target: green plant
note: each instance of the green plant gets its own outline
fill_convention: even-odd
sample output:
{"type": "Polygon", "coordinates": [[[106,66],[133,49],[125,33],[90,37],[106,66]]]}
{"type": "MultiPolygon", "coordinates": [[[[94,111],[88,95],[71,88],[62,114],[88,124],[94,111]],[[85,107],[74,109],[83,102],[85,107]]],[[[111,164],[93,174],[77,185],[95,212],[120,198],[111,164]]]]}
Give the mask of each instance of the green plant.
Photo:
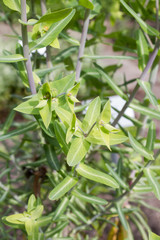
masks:
{"type": "MultiPolygon", "coordinates": [[[[54,6],[67,7],[56,11],[47,10],[45,0],[40,0],[42,16],[36,16],[37,1],[31,6],[33,18],[27,20],[27,13],[30,14],[26,0],[17,1],[3,0],[4,5],[22,15],[19,21],[21,25],[22,38],[17,34],[17,39],[22,39],[23,47],[17,42],[15,54],[7,51],[0,58],[0,62],[12,64],[28,91],[28,95],[23,100],[9,115],[2,127],[0,138],[2,142],[0,153],[2,160],[2,172],[0,176],[4,181],[0,186],[1,196],[0,200],[2,217],[2,239],[27,239],[31,240],[46,239],[100,239],[106,226],[110,224],[110,230],[106,239],[134,239],[130,224],[134,224],[141,234],[143,239],[160,239],[160,237],[152,232],[141,209],[143,205],[154,210],[160,211],[144,202],[144,193],[153,192],[160,201],[159,168],[159,141],[156,137],[156,127],[154,119],[160,120],[159,101],[153,93],[152,88],[157,77],[159,54],[159,25],[158,21],[159,5],[158,1],[143,1],[143,6],[140,1],[116,1],[109,6],[111,23],[115,24],[121,21],[125,24],[126,19],[132,16],[141,28],[133,26],[132,33],[128,30],[118,31],[106,35],[105,18],[105,12],[101,13],[104,1],[92,0],[66,1],[57,1],[54,6]],[[124,78],[124,83],[120,84],[113,80],[115,72],[121,67],[119,63],[105,67],[100,66],[99,59],[113,59],[121,60],[137,60],[139,68],[142,72],[139,78],[128,81],[124,78]],[[108,38],[117,38],[112,47],[116,51],[123,50],[123,54],[118,56],[98,55],[96,47],[100,43],[107,44],[108,38]],[[111,110],[112,106],[108,97],[116,94],[126,102],[121,110],[115,109],[118,113],[117,117],[112,121],[111,110]],[[141,114],[139,119],[133,119],[124,113],[129,106],[141,114]],[[141,103],[134,98],[140,86],[145,93],[146,97],[141,103]],[[132,129],[121,125],[119,121],[122,116],[130,120],[133,125],[132,129]],[[80,42],[69,34],[70,29],[81,33],[80,42]],[[23,122],[14,121],[15,111],[21,113],[23,117],[23,122]],[[37,50],[46,46],[46,57],[40,55],[37,50]],[[129,95],[128,86],[132,82],[137,83],[129,95]],[[151,27],[145,20],[156,21],[155,27],[151,27]],[[149,71],[150,77],[148,82],[144,81],[149,71]],[[32,32],[28,33],[27,27],[32,25],[32,32]],[[117,160],[113,161],[113,153],[117,154],[117,160]],[[153,2],[156,10],[150,10],[153,2]],[[88,30],[91,35],[91,39],[87,39],[88,30]],[[3,223],[11,227],[6,230],[3,223]],[[96,230],[93,237],[91,232],[92,229],[96,230]],[[12,205],[19,213],[14,213],[12,205]],[[61,44],[66,48],[59,50],[61,44]],[[27,212],[25,205],[28,198],[27,212]],[[126,45],[124,45],[124,38],[126,38],[126,45]],[[81,64],[85,60],[86,66],[81,64]],[[78,20],[84,19],[84,23],[78,20]],[[8,130],[13,126],[14,130],[8,130]],[[132,56],[133,51],[136,55],[132,56]]],[[[14,29],[11,21],[8,17],[7,22],[14,29]]],[[[46,3],[51,4],[51,0],[46,3]]]]}

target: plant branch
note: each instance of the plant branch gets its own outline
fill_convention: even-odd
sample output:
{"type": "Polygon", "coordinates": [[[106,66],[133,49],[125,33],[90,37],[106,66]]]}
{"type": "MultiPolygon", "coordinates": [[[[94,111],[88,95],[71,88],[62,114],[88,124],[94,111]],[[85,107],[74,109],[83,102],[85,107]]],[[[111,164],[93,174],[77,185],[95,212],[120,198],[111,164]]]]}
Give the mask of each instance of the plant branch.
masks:
{"type": "MultiPolygon", "coordinates": [[[[152,66],[155,59],[157,55],[159,47],[159,40],[158,40],[152,53],[146,66],[139,79],[143,81],[145,78],[149,70],[152,66]]],[[[128,100],[125,104],[122,109],[119,113],[115,120],[113,121],[112,125],[115,126],[118,122],[119,120],[123,115],[125,111],[126,110],[133,99],[139,88],[140,87],[138,83],[137,83],[130,96],[128,100]]]]}
{"type": "MultiPolygon", "coordinates": [[[[25,62],[26,66],[27,73],[30,87],[30,89],[32,93],[32,94],[36,94],[36,90],[35,83],[33,78],[32,67],[31,60],[29,54],[28,36],[27,31],[27,26],[22,24],[22,35],[23,49],[24,57],[27,58],[27,61],[25,62]]],[[[27,22],[26,5],[26,0],[21,0],[21,19],[23,22],[27,22]]]]}
{"type": "Polygon", "coordinates": [[[159,32],[159,0],[156,0],[156,28],[159,32]]]}
{"type": "MultiPolygon", "coordinates": [[[[51,55],[50,46],[47,46],[46,49],[46,63],[48,68],[51,68],[52,66],[51,55]]],[[[46,0],[40,0],[41,5],[41,9],[42,15],[45,15],[47,11],[46,2],[46,0]]]]}
{"type": "Polygon", "coordinates": [[[82,66],[81,57],[82,59],[84,51],[87,35],[89,24],[89,20],[90,10],[88,9],[86,9],[85,14],[85,16],[83,28],[81,37],[79,50],[77,62],[76,71],[76,82],[79,82],[80,75],[82,66]]]}

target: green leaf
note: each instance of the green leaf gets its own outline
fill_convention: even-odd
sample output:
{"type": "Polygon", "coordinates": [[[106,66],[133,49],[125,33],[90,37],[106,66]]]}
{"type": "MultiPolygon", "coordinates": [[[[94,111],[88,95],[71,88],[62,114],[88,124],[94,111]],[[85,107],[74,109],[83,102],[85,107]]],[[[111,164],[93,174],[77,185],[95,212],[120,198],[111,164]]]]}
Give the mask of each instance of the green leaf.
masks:
{"type": "Polygon", "coordinates": [[[31,211],[31,218],[35,220],[41,217],[42,213],[43,213],[43,209],[44,209],[43,205],[38,205],[35,209],[31,211]]]}
{"type": "Polygon", "coordinates": [[[138,79],[137,80],[138,84],[140,85],[145,92],[151,104],[155,106],[158,106],[158,102],[156,97],[154,93],[152,91],[151,86],[149,82],[142,81],[138,79]]]}
{"type": "Polygon", "coordinates": [[[154,149],[154,145],[156,138],[156,127],[154,122],[152,120],[151,123],[150,123],[148,132],[146,144],[146,148],[151,151],[155,150],[154,149]]]}
{"type": "Polygon", "coordinates": [[[89,0],[79,0],[79,5],[80,5],[91,10],[95,9],[94,8],[94,7],[93,3],[89,0]]]}
{"type": "Polygon", "coordinates": [[[8,130],[12,124],[13,120],[15,116],[15,111],[13,110],[11,110],[6,120],[5,121],[5,122],[2,129],[2,133],[5,134],[8,130]]]}
{"type": "Polygon", "coordinates": [[[5,139],[10,139],[12,137],[20,135],[32,130],[35,130],[37,127],[37,123],[35,122],[30,122],[26,124],[25,125],[18,128],[14,130],[9,132],[6,134],[0,136],[0,141],[7,140],[5,139]]]}
{"type": "Polygon", "coordinates": [[[28,237],[29,240],[37,240],[39,239],[38,234],[38,226],[37,221],[36,221],[33,219],[29,219],[25,221],[25,227],[28,237]]]}
{"type": "Polygon", "coordinates": [[[57,89],[58,94],[62,93],[66,93],[68,89],[71,89],[69,88],[73,87],[75,80],[75,73],[68,75],[65,77],[61,79],[57,80],[55,80],[52,82],[50,84],[51,89],[53,88],[57,89]]]}
{"type": "Polygon", "coordinates": [[[72,195],[73,195],[75,196],[81,200],[82,200],[86,202],[93,203],[91,204],[106,205],[107,203],[107,201],[101,198],[95,196],[89,195],[83,192],[78,189],[72,191],[72,195]]]}
{"type": "Polygon", "coordinates": [[[19,224],[23,225],[24,223],[25,222],[20,219],[24,219],[24,215],[22,214],[14,214],[9,216],[8,216],[4,219],[8,222],[14,224],[19,224]]]}
{"type": "Polygon", "coordinates": [[[52,169],[58,171],[60,170],[60,164],[55,151],[54,146],[53,146],[49,144],[45,144],[44,147],[45,152],[47,160],[48,163],[51,168],[52,169]]]}
{"type": "Polygon", "coordinates": [[[72,113],[68,111],[63,108],[59,107],[56,107],[55,110],[56,113],[61,120],[67,128],[70,126],[72,119],[73,114],[72,113]]]}
{"type": "Polygon", "coordinates": [[[100,98],[98,97],[96,98],[90,103],[86,114],[83,120],[82,125],[82,129],[86,134],[89,131],[92,126],[97,120],[100,114],[101,104],[100,98]]]}
{"type": "Polygon", "coordinates": [[[37,121],[40,127],[45,133],[46,134],[52,138],[56,137],[55,136],[54,132],[54,128],[53,123],[50,124],[47,130],[46,127],[45,127],[43,122],[40,116],[41,115],[36,115],[35,118],[37,121]]]}
{"type": "Polygon", "coordinates": [[[83,211],[79,211],[75,206],[74,208],[73,204],[70,204],[70,207],[75,215],[76,215],[79,220],[86,224],[88,224],[88,221],[86,217],[82,212],[83,211]]]}
{"type": "Polygon", "coordinates": [[[47,32],[40,38],[34,41],[29,44],[30,50],[31,51],[44,47],[48,46],[51,43],[56,39],[59,34],[66,26],[70,21],[74,15],[76,11],[71,9],[69,15],[57,23],[53,23],[47,32]]]}
{"type": "Polygon", "coordinates": [[[128,132],[128,134],[130,141],[131,145],[136,152],[137,152],[144,157],[150,160],[154,160],[153,152],[149,150],[141,144],[135,139],[134,139],[132,135],[128,132]]]}
{"type": "Polygon", "coordinates": [[[49,125],[51,121],[52,116],[51,105],[51,100],[49,99],[47,103],[43,108],[39,110],[40,115],[46,128],[48,129],[49,125]]]}
{"type": "Polygon", "coordinates": [[[105,105],[104,105],[102,113],[101,111],[100,120],[104,121],[104,123],[109,123],[111,118],[111,107],[109,99],[105,105]]]}
{"type": "Polygon", "coordinates": [[[115,204],[116,206],[119,218],[122,224],[126,231],[128,230],[128,224],[124,214],[122,210],[122,206],[121,208],[120,203],[117,203],[115,204]]]}
{"type": "Polygon", "coordinates": [[[104,71],[98,64],[94,63],[95,66],[97,70],[102,76],[110,87],[112,88],[115,93],[124,99],[126,99],[127,101],[128,98],[123,92],[110,77],[109,75],[104,72],[104,71]]]}
{"type": "Polygon", "coordinates": [[[71,141],[72,137],[74,134],[76,130],[76,116],[74,113],[72,119],[70,126],[67,131],[66,138],[66,142],[67,144],[71,141]]]}
{"type": "MultiPolygon", "coordinates": [[[[21,13],[21,1],[19,0],[3,0],[3,2],[6,6],[12,10],[17,11],[20,13],[21,13]]],[[[26,10],[28,14],[29,11],[29,7],[30,6],[26,5],[26,10]]]]}
{"type": "Polygon", "coordinates": [[[31,26],[34,25],[38,22],[37,21],[36,19],[30,19],[26,22],[25,22],[20,19],[17,20],[23,25],[27,26],[31,26]]]}
{"type": "Polygon", "coordinates": [[[91,59],[95,60],[100,59],[107,59],[122,60],[135,60],[139,58],[132,56],[123,56],[125,55],[121,56],[117,56],[113,55],[113,56],[108,55],[104,56],[94,55],[83,55],[82,59],[83,58],[91,59]]]}
{"type": "Polygon", "coordinates": [[[109,134],[110,140],[110,145],[114,145],[122,143],[128,140],[128,136],[127,138],[126,136],[122,134],[117,134],[111,133],[109,134]]]}
{"type": "Polygon", "coordinates": [[[101,183],[114,188],[119,188],[119,186],[117,182],[110,176],[109,175],[102,172],[94,169],[82,163],[80,163],[76,169],[77,172],[82,176],[88,179],[92,180],[96,182],[101,183]]]}
{"type": "Polygon", "coordinates": [[[3,63],[10,63],[24,61],[28,60],[21,55],[21,54],[14,54],[12,55],[0,56],[0,62],[3,63]]]}
{"type": "Polygon", "coordinates": [[[34,195],[35,194],[32,194],[29,199],[28,202],[28,207],[27,210],[29,214],[35,207],[36,209],[36,199],[34,195]]]}
{"type": "Polygon", "coordinates": [[[130,217],[133,222],[136,226],[140,233],[141,233],[142,237],[143,240],[148,240],[148,237],[146,233],[143,225],[138,221],[136,217],[135,217],[132,215],[134,214],[130,215],[130,217]]]}
{"type": "Polygon", "coordinates": [[[60,36],[61,37],[67,41],[68,42],[72,44],[72,45],[79,46],[80,44],[78,40],[73,38],[68,35],[69,34],[63,33],[61,31],[60,36]]]}
{"type": "Polygon", "coordinates": [[[126,9],[136,20],[139,24],[140,26],[143,30],[143,31],[152,36],[159,36],[159,31],[150,26],[146,23],[137,15],[135,11],[128,6],[124,0],[120,0],[120,2],[126,9]]]}
{"type": "MultiPolygon", "coordinates": [[[[66,222],[63,222],[59,224],[51,230],[50,231],[46,231],[45,234],[46,239],[48,239],[53,236],[57,233],[63,232],[61,231],[68,225],[68,221],[64,221],[66,222]]],[[[56,238],[52,238],[52,240],[61,240],[61,238],[55,237],[56,238]]],[[[64,239],[65,240],[65,238],[62,238],[62,240],[64,239]]]]}
{"type": "Polygon", "coordinates": [[[65,211],[69,203],[69,199],[66,197],[64,197],[61,202],[56,209],[56,210],[53,217],[53,221],[57,220],[57,218],[59,218],[65,211]]]}
{"type": "Polygon", "coordinates": [[[37,24],[42,23],[48,23],[52,24],[62,20],[68,16],[71,13],[72,9],[70,8],[66,8],[68,9],[64,9],[57,11],[53,11],[55,12],[48,13],[44,15],[38,20],[37,24]]]}
{"type": "Polygon", "coordinates": [[[155,174],[149,167],[147,168],[146,168],[143,170],[146,177],[150,185],[151,186],[154,193],[158,200],[160,200],[160,185],[155,176],[155,174]]]}
{"type": "Polygon", "coordinates": [[[155,109],[150,109],[152,108],[145,107],[139,104],[132,103],[131,102],[130,107],[137,112],[140,112],[142,114],[158,120],[160,120],[160,111],[156,111],[155,109]]]}
{"type": "Polygon", "coordinates": [[[16,111],[28,114],[38,115],[39,114],[39,110],[35,108],[38,104],[39,102],[37,95],[34,96],[30,99],[20,104],[15,108],[13,109],[16,111]]]}
{"type": "MultiPolygon", "coordinates": [[[[98,126],[95,126],[89,135],[90,136],[87,136],[86,140],[91,143],[101,145],[106,145],[106,141],[104,141],[104,139],[102,137],[101,133],[97,127],[98,126]]],[[[109,133],[109,144],[110,146],[113,145],[119,144],[128,140],[128,136],[127,138],[125,135],[114,133],[109,133]]]]}
{"type": "Polygon", "coordinates": [[[128,189],[128,187],[124,181],[122,179],[117,173],[114,169],[113,171],[113,169],[109,164],[105,163],[106,166],[108,170],[114,178],[115,180],[116,178],[116,180],[122,188],[127,189],[128,189]]]}
{"type": "Polygon", "coordinates": [[[143,71],[146,66],[146,65],[148,61],[149,54],[148,45],[145,37],[141,29],[138,29],[137,38],[137,43],[138,57],[139,55],[138,61],[138,65],[140,70],[143,71]]]}
{"type": "Polygon", "coordinates": [[[67,156],[67,162],[69,166],[74,166],[76,165],[84,158],[90,147],[90,143],[89,143],[82,137],[76,137],[72,142],[68,153],[67,156]]]}
{"type": "Polygon", "coordinates": [[[149,240],[160,240],[160,236],[159,236],[156,234],[150,231],[149,232],[149,240]]]}
{"type": "Polygon", "coordinates": [[[63,196],[72,188],[74,187],[77,182],[77,180],[75,178],[68,176],[60,183],[50,192],[49,197],[50,200],[57,200],[63,196]]]}
{"type": "Polygon", "coordinates": [[[54,128],[56,137],[64,153],[67,155],[67,154],[69,150],[70,144],[67,144],[65,140],[66,138],[66,129],[63,123],[59,123],[58,121],[54,121],[54,128]]]}

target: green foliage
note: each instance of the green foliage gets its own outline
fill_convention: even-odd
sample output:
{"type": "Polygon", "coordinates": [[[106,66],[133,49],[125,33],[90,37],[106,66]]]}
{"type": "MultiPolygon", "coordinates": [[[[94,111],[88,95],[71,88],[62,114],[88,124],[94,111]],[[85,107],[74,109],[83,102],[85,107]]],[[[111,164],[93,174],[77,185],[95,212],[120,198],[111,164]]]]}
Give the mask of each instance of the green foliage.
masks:
{"type": "Polygon", "coordinates": [[[12,78],[16,73],[15,89],[19,89],[17,76],[21,81],[26,92],[21,92],[21,98],[18,94],[18,103],[9,114],[5,122],[0,124],[0,156],[1,160],[0,187],[0,201],[2,220],[0,224],[2,239],[26,239],[30,240],[59,239],[100,239],[109,223],[112,226],[106,239],[134,239],[131,222],[139,232],[144,240],[159,239],[158,235],[152,233],[141,209],[141,205],[158,212],[158,209],[146,203],[144,194],[153,192],[156,198],[160,201],[159,172],[159,140],[156,135],[157,126],[154,120],[160,120],[159,101],[153,92],[154,78],[157,79],[156,70],[158,66],[159,56],[157,40],[159,36],[158,27],[154,23],[157,18],[155,1],[136,1],[122,0],[118,1],[104,0],[64,0],[46,1],[47,10],[42,17],[39,0],[28,1],[26,6],[27,20],[19,19],[19,25],[23,27],[22,36],[12,23],[20,17],[13,12],[21,13],[21,1],[3,0],[1,20],[8,24],[14,32],[14,37],[17,42],[12,50],[3,50],[0,59],[1,66],[11,66],[14,70],[5,78],[2,71],[3,82],[12,82],[12,78]],[[119,71],[123,65],[123,61],[135,61],[143,74],[137,79],[126,79],[119,71]],[[121,111],[109,98],[116,94],[126,102],[121,111]],[[106,45],[111,45],[114,51],[123,51],[122,55],[116,53],[112,55],[102,54],[102,50],[106,50],[106,45]],[[137,119],[129,117],[125,111],[128,105],[141,116],[137,119]],[[140,101],[133,99],[139,87],[145,92],[145,98],[140,101]],[[119,121],[122,116],[132,122],[133,126],[128,128],[119,121]],[[80,78],[76,82],[77,62],[82,63],[80,78]],[[23,46],[18,42],[22,37],[28,49],[27,58],[23,50],[23,46]],[[133,82],[137,84],[133,91],[129,91],[128,85],[133,82]],[[109,35],[107,28],[109,21],[114,26],[109,35]],[[43,47],[47,47],[45,54],[41,55],[39,50],[43,47]],[[150,75],[150,81],[144,81],[147,71],[150,75]],[[117,112],[118,118],[114,119],[113,109],[117,112]],[[87,40],[85,36],[87,31],[91,35],[87,40]],[[95,236],[91,237],[90,233],[94,229],[95,236]],[[137,24],[131,23],[138,23],[142,29],[137,29],[137,24]],[[110,63],[110,59],[114,59],[116,63],[110,63]],[[152,21],[153,28],[147,23],[152,21]],[[86,24],[90,19],[89,28],[86,24]],[[85,55],[82,49],[85,45],[85,55]],[[32,90],[35,84],[36,92],[32,90]],[[32,32],[27,32],[27,28],[32,32]]]}

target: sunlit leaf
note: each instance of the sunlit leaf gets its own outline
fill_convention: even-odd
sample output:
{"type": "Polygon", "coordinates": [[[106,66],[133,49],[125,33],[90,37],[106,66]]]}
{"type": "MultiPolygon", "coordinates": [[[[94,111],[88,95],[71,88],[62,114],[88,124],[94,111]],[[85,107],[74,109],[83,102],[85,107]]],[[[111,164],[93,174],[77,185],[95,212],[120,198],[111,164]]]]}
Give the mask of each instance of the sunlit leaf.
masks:
{"type": "Polygon", "coordinates": [[[83,137],[77,137],[72,141],[67,157],[67,162],[69,166],[74,166],[78,164],[85,156],[89,149],[90,145],[90,143],[86,141],[83,137]]]}
{"type": "Polygon", "coordinates": [[[64,180],[60,183],[50,192],[49,197],[50,200],[57,200],[66,194],[77,182],[77,180],[75,178],[68,176],[64,179],[62,179],[64,180]]]}
{"type": "Polygon", "coordinates": [[[77,172],[82,176],[86,178],[96,182],[101,183],[114,188],[118,188],[119,186],[117,182],[110,176],[109,175],[102,172],[94,169],[82,163],[80,163],[76,169],[77,172]]]}
{"type": "Polygon", "coordinates": [[[154,160],[153,152],[149,150],[141,144],[128,132],[128,137],[129,135],[130,142],[134,150],[140,154],[144,157],[150,160],[154,160]]]}
{"type": "Polygon", "coordinates": [[[143,170],[146,177],[150,185],[151,186],[154,193],[158,200],[160,200],[160,185],[157,179],[156,178],[155,174],[149,167],[147,168],[146,168],[143,170]]]}

